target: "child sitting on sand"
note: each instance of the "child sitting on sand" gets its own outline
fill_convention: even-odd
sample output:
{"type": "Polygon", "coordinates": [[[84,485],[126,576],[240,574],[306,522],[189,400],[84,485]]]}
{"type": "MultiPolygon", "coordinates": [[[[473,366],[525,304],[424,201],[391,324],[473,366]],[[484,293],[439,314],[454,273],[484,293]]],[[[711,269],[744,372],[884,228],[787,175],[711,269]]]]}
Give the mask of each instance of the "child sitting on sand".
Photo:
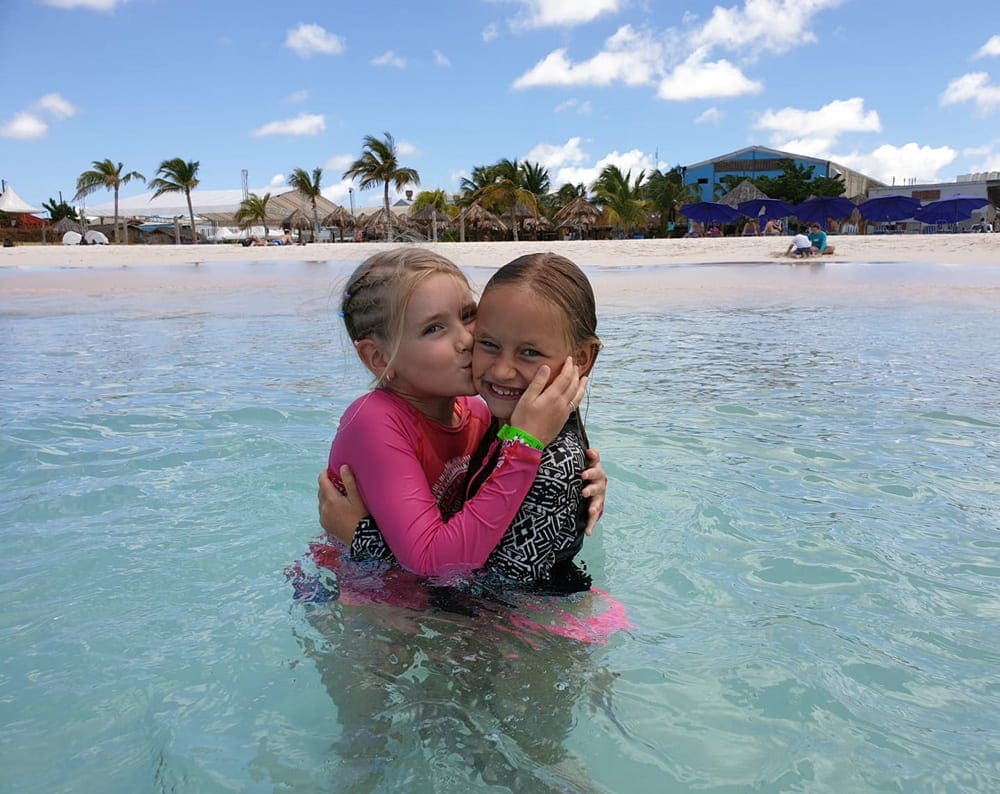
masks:
{"type": "Polygon", "coordinates": [[[806,234],[799,232],[793,238],[785,254],[797,258],[801,258],[808,257],[813,255],[813,250],[812,243],[806,234]]]}

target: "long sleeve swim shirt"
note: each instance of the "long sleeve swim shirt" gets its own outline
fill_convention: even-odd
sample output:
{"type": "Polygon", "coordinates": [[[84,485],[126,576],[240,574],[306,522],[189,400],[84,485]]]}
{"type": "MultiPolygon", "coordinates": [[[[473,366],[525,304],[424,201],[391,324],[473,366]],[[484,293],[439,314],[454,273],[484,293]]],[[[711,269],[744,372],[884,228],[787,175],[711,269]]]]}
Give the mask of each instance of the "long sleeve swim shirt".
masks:
{"type": "Polygon", "coordinates": [[[479,398],[460,397],[455,400],[456,426],[446,426],[430,420],[405,400],[386,389],[377,389],[356,400],[345,412],[331,448],[328,473],[339,484],[339,467],[347,463],[354,473],[361,496],[400,565],[417,574],[443,576],[481,568],[515,516],[537,473],[542,451],[517,443],[505,444],[498,464],[474,498],[462,505],[462,483],[471,456],[490,422],[489,410],[479,398]]]}

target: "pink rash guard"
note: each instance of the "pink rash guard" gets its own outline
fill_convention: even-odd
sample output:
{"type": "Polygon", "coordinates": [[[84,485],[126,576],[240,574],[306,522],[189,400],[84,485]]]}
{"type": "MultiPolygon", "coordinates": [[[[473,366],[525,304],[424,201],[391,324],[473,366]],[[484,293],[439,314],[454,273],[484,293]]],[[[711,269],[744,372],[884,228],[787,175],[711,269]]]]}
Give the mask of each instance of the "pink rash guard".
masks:
{"type": "Polygon", "coordinates": [[[352,403],[344,414],[330,451],[328,474],[339,485],[339,468],[346,463],[351,467],[363,499],[400,565],[416,574],[440,576],[480,569],[515,517],[534,480],[542,453],[521,443],[505,443],[498,464],[477,494],[456,512],[469,459],[491,421],[487,406],[479,398],[457,397],[455,409],[459,423],[449,428],[427,418],[407,401],[385,389],[375,389],[352,403]]]}

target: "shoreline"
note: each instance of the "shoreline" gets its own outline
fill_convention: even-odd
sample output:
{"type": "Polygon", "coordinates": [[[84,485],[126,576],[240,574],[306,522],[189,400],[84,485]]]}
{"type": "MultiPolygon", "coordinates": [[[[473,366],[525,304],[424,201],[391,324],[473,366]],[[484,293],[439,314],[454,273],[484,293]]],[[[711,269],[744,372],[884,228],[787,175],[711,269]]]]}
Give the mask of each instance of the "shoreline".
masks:
{"type": "MultiPolygon", "coordinates": [[[[791,237],[776,237],[566,241],[481,242],[401,244],[431,249],[466,267],[497,267],[522,254],[548,250],[565,256],[581,266],[624,267],[677,264],[803,263],[783,256],[791,237]]],[[[358,262],[387,247],[386,243],[314,243],[309,245],[244,247],[235,245],[174,246],[170,245],[86,246],[28,245],[0,250],[0,271],[11,269],[23,271],[42,269],[111,269],[171,265],[193,265],[223,262],[241,263],[316,262],[358,262]]],[[[1000,234],[953,234],[949,235],[928,235],[830,236],[836,253],[805,263],[860,263],[905,262],[950,265],[1000,265],[1000,234]]]]}
{"type": "MultiPolygon", "coordinates": [[[[767,305],[829,301],[847,305],[875,301],[889,306],[928,300],[967,304],[1000,304],[1000,234],[834,237],[835,255],[800,260],[782,256],[790,238],[720,238],[712,239],[410,244],[440,252],[466,270],[475,289],[481,289],[494,270],[518,256],[539,251],[554,251],[571,259],[587,272],[603,310],[633,311],[666,306],[767,305]]],[[[0,250],[0,308],[19,311],[56,306],[62,311],[105,311],[130,296],[140,297],[152,306],[166,302],[183,307],[204,305],[211,295],[232,295],[245,302],[270,301],[279,292],[293,291],[325,297],[335,292],[358,263],[375,252],[387,250],[386,243],[352,243],[297,246],[27,246],[0,250]]]]}

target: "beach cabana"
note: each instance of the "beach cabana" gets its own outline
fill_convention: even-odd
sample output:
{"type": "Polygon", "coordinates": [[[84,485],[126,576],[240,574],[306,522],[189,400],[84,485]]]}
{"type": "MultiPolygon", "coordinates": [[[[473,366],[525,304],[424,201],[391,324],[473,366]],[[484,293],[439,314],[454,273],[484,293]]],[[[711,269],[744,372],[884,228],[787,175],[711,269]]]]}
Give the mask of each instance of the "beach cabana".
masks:
{"type": "MultiPolygon", "coordinates": [[[[386,237],[389,227],[389,220],[386,215],[386,209],[382,208],[370,214],[359,216],[358,224],[367,235],[386,237]]],[[[393,231],[393,241],[398,240],[414,242],[422,239],[408,215],[397,215],[393,213],[391,220],[391,224],[393,231]]]]}
{"type": "Polygon", "coordinates": [[[754,185],[749,180],[744,179],[735,187],[717,201],[738,210],[740,204],[749,201],[769,198],[766,194],[754,185]]]}
{"type": "Polygon", "coordinates": [[[340,205],[334,204],[334,210],[322,218],[322,226],[337,228],[339,231],[341,243],[343,240],[343,232],[344,228],[354,228],[357,224],[357,218],[349,211],[340,205]]]}
{"type": "Polygon", "coordinates": [[[449,223],[452,218],[431,205],[427,205],[415,213],[410,216],[411,220],[423,223],[429,223],[432,231],[432,241],[437,243],[437,233],[438,223],[449,223]]]}
{"type": "Polygon", "coordinates": [[[505,231],[507,227],[499,217],[487,210],[478,202],[474,202],[467,208],[463,212],[461,216],[464,232],[464,224],[467,223],[475,229],[478,237],[483,230],[492,231],[505,231]]]}
{"type": "Polygon", "coordinates": [[[601,216],[601,211],[583,196],[578,196],[569,202],[556,213],[556,218],[561,221],[560,226],[574,228],[581,239],[583,230],[594,228],[601,216]]]}

